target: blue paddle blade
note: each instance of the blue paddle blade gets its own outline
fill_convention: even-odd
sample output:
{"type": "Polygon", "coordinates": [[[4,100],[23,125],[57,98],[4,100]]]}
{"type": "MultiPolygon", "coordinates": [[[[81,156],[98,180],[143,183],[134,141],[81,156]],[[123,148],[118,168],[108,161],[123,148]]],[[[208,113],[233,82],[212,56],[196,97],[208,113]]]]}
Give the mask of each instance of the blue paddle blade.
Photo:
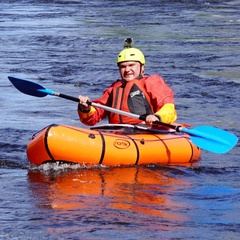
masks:
{"type": "Polygon", "coordinates": [[[205,150],[215,153],[221,154],[225,153],[229,151],[237,144],[238,140],[238,138],[233,134],[228,132],[221,129],[210,126],[200,126],[193,129],[182,128],[182,130],[181,131],[189,134],[192,141],[195,145],[205,150]]]}
{"type": "Polygon", "coordinates": [[[9,76],[10,77],[8,77],[12,84],[20,91],[25,94],[38,97],[44,97],[48,95],[53,95],[54,93],[53,91],[45,88],[39,84],[36,83],[29,80],[21,79],[9,76]]]}

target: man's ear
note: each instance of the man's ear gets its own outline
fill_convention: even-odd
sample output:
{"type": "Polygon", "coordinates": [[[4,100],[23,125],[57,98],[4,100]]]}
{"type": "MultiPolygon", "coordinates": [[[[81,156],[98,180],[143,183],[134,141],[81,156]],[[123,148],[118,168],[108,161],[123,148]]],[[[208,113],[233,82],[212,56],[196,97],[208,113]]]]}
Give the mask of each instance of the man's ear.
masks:
{"type": "Polygon", "coordinates": [[[144,75],[145,65],[142,64],[141,69],[141,74],[144,75]]]}

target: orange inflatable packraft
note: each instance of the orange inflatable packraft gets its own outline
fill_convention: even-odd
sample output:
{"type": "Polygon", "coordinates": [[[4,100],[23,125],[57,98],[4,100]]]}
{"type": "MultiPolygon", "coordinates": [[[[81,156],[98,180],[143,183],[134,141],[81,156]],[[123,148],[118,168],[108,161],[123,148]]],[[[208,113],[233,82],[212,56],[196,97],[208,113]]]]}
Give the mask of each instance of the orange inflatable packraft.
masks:
{"type": "Polygon", "coordinates": [[[147,164],[185,164],[194,162],[200,159],[201,150],[192,143],[188,135],[183,133],[177,133],[176,131],[163,129],[150,129],[134,126],[136,125],[114,125],[110,124],[100,127],[96,127],[91,129],[87,129],[64,125],[52,125],[48,126],[34,135],[30,141],[27,148],[27,155],[30,162],[36,165],[42,164],[46,162],[53,162],[57,161],[74,163],[88,165],[97,165],[102,164],[108,166],[147,164]]]}

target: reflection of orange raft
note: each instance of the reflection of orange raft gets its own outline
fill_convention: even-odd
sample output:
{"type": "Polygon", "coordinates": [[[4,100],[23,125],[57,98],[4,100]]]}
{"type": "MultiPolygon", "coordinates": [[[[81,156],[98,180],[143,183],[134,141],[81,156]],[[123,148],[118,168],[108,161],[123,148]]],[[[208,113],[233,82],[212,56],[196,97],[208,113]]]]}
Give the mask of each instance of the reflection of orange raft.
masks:
{"type": "Polygon", "coordinates": [[[71,126],[61,125],[50,125],[34,135],[27,148],[27,155],[30,162],[34,164],[39,165],[46,162],[59,161],[91,165],[101,164],[109,166],[143,164],[188,164],[200,159],[201,150],[194,145],[187,134],[177,133],[172,130],[168,130],[150,129],[143,126],[125,125],[107,125],[90,129],[79,128],[71,126]]]}

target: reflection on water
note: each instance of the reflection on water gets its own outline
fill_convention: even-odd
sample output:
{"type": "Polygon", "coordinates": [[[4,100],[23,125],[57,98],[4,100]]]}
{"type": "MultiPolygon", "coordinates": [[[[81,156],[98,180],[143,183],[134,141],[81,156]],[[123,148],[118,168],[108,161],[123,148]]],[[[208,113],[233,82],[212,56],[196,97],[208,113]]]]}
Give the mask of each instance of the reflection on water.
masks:
{"type": "MultiPolygon", "coordinates": [[[[170,226],[177,224],[178,225],[187,220],[185,215],[180,213],[187,207],[184,202],[179,202],[172,196],[181,189],[190,187],[191,183],[188,181],[168,174],[168,168],[164,168],[132,167],[128,168],[118,168],[86,169],[72,170],[64,172],[47,174],[39,171],[30,171],[28,174],[30,185],[31,195],[35,199],[37,208],[43,208],[52,209],[50,218],[47,220],[50,230],[53,219],[58,217],[59,214],[63,214],[64,218],[71,219],[71,221],[79,221],[83,224],[89,222],[96,224],[114,224],[126,226],[133,223],[140,227],[146,224],[144,219],[149,219],[152,217],[151,229],[158,229],[171,228],[170,226]],[[161,224],[164,222],[169,224],[161,224]]],[[[82,227],[80,223],[78,227],[80,231],[82,227]]]]}

